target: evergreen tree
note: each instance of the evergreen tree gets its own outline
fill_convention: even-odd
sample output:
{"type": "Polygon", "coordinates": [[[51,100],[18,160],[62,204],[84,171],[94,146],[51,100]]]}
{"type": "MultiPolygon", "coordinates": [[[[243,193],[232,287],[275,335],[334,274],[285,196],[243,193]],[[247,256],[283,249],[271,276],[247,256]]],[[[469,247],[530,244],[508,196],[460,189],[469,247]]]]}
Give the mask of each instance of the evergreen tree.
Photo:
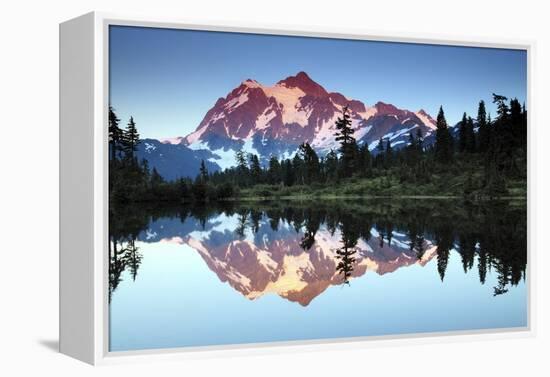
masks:
{"type": "Polygon", "coordinates": [[[130,161],[134,161],[135,153],[137,149],[137,145],[139,144],[139,134],[136,127],[133,117],[130,117],[126,130],[124,130],[123,141],[123,146],[126,156],[130,161]]]}
{"type": "Polygon", "coordinates": [[[199,179],[203,182],[207,182],[209,177],[208,171],[206,167],[204,159],[201,161],[199,172],[199,179]]]}
{"type": "Polygon", "coordinates": [[[270,161],[269,159],[268,175],[269,183],[274,184],[279,184],[281,181],[281,165],[278,160],[276,156],[271,156],[270,161]]]}
{"type": "MultiPolygon", "coordinates": [[[[138,163],[136,156],[139,135],[133,116],[129,120],[126,130],[119,129],[119,121],[113,108],[109,106],[109,184],[110,196],[115,201],[125,202],[153,200],[173,200],[185,198],[201,201],[233,197],[239,188],[258,184],[313,185],[312,189],[317,190],[321,183],[327,184],[357,174],[360,178],[369,177],[381,178],[372,185],[362,184],[352,188],[358,193],[372,194],[394,185],[396,176],[401,183],[432,183],[430,190],[442,188],[445,179],[453,181],[441,193],[445,195],[462,193],[470,199],[497,198],[508,193],[507,187],[526,177],[526,159],[527,111],[515,97],[509,101],[506,97],[494,94],[493,100],[497,108],[497,119],[492,121],[483,101],[479,102],[477,115],[478,133],[474,133],[474,120],[465,114],[462,118],[457,141],[457,167],[452,169],[443,169],[442,165],[453,161],[454,140],[441,106],[439,110],[434,144],[425,146],[420,127],[408,135],[408,144],[403,149],[393,149],[390,140],[380,138],[375,153],[374,161],[366,143],[358,148],[351,125],[351,119],[347,106],[336,123],[337,131],[334,138],[340,142],[339,154],[332,150],[322,159],[308,142],[302,142],[293,158],[279,161],[275,156],[270,157],[267,168],[262,168],[258,155],[246,155],[242,150],[235,153],[236,166],[209,175],[204,159],[200,164],[199,174],[195,180],[164,181],[155,168],[150,172],[146,159],[138,163]],[[428,165],[432,161],[437,162],[436,169],[428,165]],[[484,172],[484,179],[479,179],[482,167],[484,172]],[[461,174],[455,181],[452,175],[461,174]],[[380,168],[392,168],[385,172],[380,168]]],[[[439,267],[444,267],[444,250],[439,267]]],[[[268,192],[270,188],[257,188],[268,192]]],[[[410,188],[404,185],[404,192],[410,188]]]]}
{"type": "Polygon", "coordinates": [[[200,174],[195,181],[192,186],[192,193],[193,199],[197,202],[205,202],[209,199],[208,190],[208,186],[205,182],[200,179],[200,174]]]}
{"type": "Polygon", "coordinates": [[[284,185],[287,186],[291,186],[294,184],[295,180],[295,176],[293,167],[291,162],[290,159],[286,159],[283,164],[283,177],[284,185]]]}
{"type": "Polygon", "coordinates": [[[461,153],[465,151],[466,150],[467,138],[467,115],[464,111],[462,119],[459,126],[459,134],[458,149],[461,153]]]}
{"type": "Polygon", "coordinates": [[[354,256],[357,252],[356,246],[358,238],[354,225],[351,221],[346,220],[342,222],[341,229],[342,237],[341,241],[342,247],[336,250],[336,257],[339,261],[336,267],[336,269],[342,277],[343,281],[343,284],[349,284],[349,280],[355,267],[356,259],[354,256]]]}
{"type": "Polygon", "coordinates": [[[385,152],[385,156],[384,158],[387,165],[390,166],[393,162],[393,151],[391,146],[391,142],[389,138],[388,137],[386,144],[385,152]]]}
{"type": "Polygon", "coordinates": [[[513,139],[512,147],[516,148],[523,145],[523,140],[526,140],[526,123],[524,126],[523,118],[523,114],[522,107],[517,98],[513,98],[515,99],[510,100],[510,121],[512,130],[511,131],[513,139]]]}
{"type": "Polygon", "coordinates": [[[419,152],[422,153],[424,150],[424,146],[423,144],[424,140],[421,129],[419,127],[416,132],[416,145],[419,152]]]}
{"type": "Polygon", "coordinates": [[[338,118],[335,125],[337,130],[335,134],[335,140],[340,142],[341,162],[341,171],[343,177],[348,177],[352,175],[353,171],[357,148],[356,141],[353,135],[355,131],[351,126],[351,118],[348,112],[348,107],[344,106],[342,117],[338,118]]]}
{"type": "Polygon", "coordinates": [[[303,166],[303,161],[298,153],[296,153],[293,158],[292,163],[292,167],[294,171],[294,180],[295,184],[302,185],[305,183],[305,176],[303,166]]]}
{"type": "Polygon", "coordinates": [[[414,137],[412,132],[409,132],[409,140],[408,145],[409,149],[416,149],[416,141],[414,137]]]}
{"type": "Polygon", "coordinates": [[[507,97],[493,93],[492,95],[493,97],[493,101],[497,106],[497,121],[505,122],[507,119],[509,115],[509,109],[507,103],[506,105],[507,97]]]}
{"type": "Polygon", "coordinates": [[[246,186],[248,183],[248,166],[247,164],[245,152],[241,150],[240,150],[235,153],[235,160],[237,164],[237,183],[242,186],[246,186]]]}
{"type": "Polygon", "coordinates": [[[487,118],[486,110],[484,101],[482,99],[479,103],[477,119],[478,127],[478,147],[479,151],[483,153],[487,151],[489,143],[489,136],[490,132],[488,123],[487,118]]]}
{"type": "Polygon", "coordinates": [[[132,280],[135,281],[137,276],[138,271],[142,261],[142,256],[139,252],[139,248],[135,244],[135,238],[133,237],[128,241],[127,252],[127,262],[129,269],[130,275],[132,276],[132,280]]]}
{"type": "Polygon", "coordinates": [[[472,118],[468,117],[466,124],[465,131],[466,131],[465,138],[465,151],[471,153],[475,152],[476,150],[476,141],[474,129],[474,123],[472,118]]]}
{"type": "Polygon", "coordinates": [[[365,144],[360,148],[359,149],[359,164],[360,172],[362,176],[370,176],[371,172],[372,164],[372,157],[367,144],[365,144]]]}
{"type": "Polygon", "coordinates": [[[319,163],[319,159],[316,153],[309,143],[302,143],[299,148],[299,154],[303,162],[304,179],[305,183],[310,183],[317,179],[319,175],[320,166],[319,163]]]}
{"type": "Polygon", "coordinates": [[[177,182],[177,194],[179,198],[187,198],[191,195],[190,186],[189,182],[185,179],[184,178],[180,178],[177,182]]]}
{"type": "Polygon", "coordinates": [[[378,167],[385,166],[385,159],[384,161],[385,149],[384,143],[382,137],[380,137],[376,148],[377,152],[375,160],[377,168],[378,167]]]}
{"type": "MultiPolygon", "coordinates": [[[[515,144],[513,128],[511,121],[510,112],[507,102],[507,97],[493,93],[493,101],[497,106],[497,117],[493,125],[493,132],[494,140],[492,140],[491,153],[492,151],[491,162],[497,166],[491,167],[492,171],[497,175],[495,182],[500,181],[502,173],[510,171],[513,165],[513,152],[515,144]]],[[[500,186],[500,183],[496,186],[500,186]]]]}
{"type": "Polygon", "coordinates": [[[261,183],[262,177],[262,169],[259,160],[258,156],[255,154],[250,154],[249,156],[250,168],[250,172],[253,184],[257,184],[261,183]]]}
{"type": "Polygon", "coordinates": [[[109,125],[108,129],[109,133],[109,137],[110,159],[113,161],[117,159],[118,152],[121,150],[121,144],[123,137],[123,131],[119,128],[119,124],[120,120],[117,116],[112,106],[109,106],[109,125]]]}
{"type": "Polygon", "coordinates": [[[337,175],[338,167],[338,159],[337,155],[335,151],[331,149],[329,153],[327,155],[325,159],[325,171],[327,181],[331,181],[335,179],[337,175]]]}
{"type": "Polygon", "coordinates": [[[385,150],[383,139],[384,138],[380,137],[377,145],[377,149],[378,153],[383,154],[385,150]]]}
{"type": "Polygon", "coordinates": [[[142,159],[141,163],[141,167],[143,178],[145,183],[149,182],[150,178],[150,172],[148,160],[144,159],[142,159]]]}
{"type": "Polygon", "coordinates": [[[452,137],[449,131],[447,124],[442,106],[441,106],[438,114],[436,123],[437,127],[436,131],[435,152],[436,158],[438,162],[444,164],[448,164],[452,159],[452,137]]]}
{"type": "Polygon", "coordinates": [[[437,252],[437,269],[441,279],[441,281],[444,281],[445,274],[447,267],[451,249],[453,244],[452,230],[448,224],[442,224],[441,227],[435,235],[435,239],[437,247],[436,254],[437,252]]]}
{"type": "Polygon", "coordinates": [[[485,284],[487,272],[488,262],[487,253],[483,244],[482,244],[479,251],[478,256],[478,271],[479,279],[481,284],[485,284]]]}
{"type": "Polygon", "coordinates": [[[162,177],[158,172],[156,168],[154,167],[151,173],[151,185],[153,189],[155,189],[159,187],[160,185],[164,183],[164,179],[162,177]]]}
{"type": "Polygon", "coordinates": [[[522,110],[521,129],[521,145],[526,151],[527,145],[527,129],[528,121],[527,110],[524,102],[522,106],[522,110]]]}
{"type": "Polygon", "coordinates": [[[419,146],[419,143],[422,143],[422,137],[418,136],[420,131],[418,128],[416,134],[417,134],[416,139],[411,131],[409,134],[409,142],[405,150],[406,159],[405,163],[410,166],[416,166],[419,162],[422,151],[421,146],[419,146]]]}
{"type": "Polygon", "coordinates": [[[240,150],[238,151],[237,151],[235,155],[235,159],[237,164],[238,169],[245,171],[247,170],[247,164],[245,155],[244,151],[240,150]]]}

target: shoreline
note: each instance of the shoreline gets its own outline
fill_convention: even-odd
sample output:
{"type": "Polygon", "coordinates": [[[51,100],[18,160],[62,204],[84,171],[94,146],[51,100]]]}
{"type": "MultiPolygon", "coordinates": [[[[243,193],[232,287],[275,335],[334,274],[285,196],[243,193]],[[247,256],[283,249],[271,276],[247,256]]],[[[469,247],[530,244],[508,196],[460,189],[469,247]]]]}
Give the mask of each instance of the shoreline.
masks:
{"type": "Polygon", "coordinates": [[[234,202],[245,201],[253,201],[296,200],[346,200],[369,199],[391,199],[436,200],[458,200],[462,199],[473,203],[478,202],[505,201],[527,201],[527,196],[506,196],[494,198],[487,198],[471,200],[458,195],[376,195],[303,195],[295,195],[275,196],[252,196],[236,198],[229,198],[219,201],[230,201],[234,202]]]}
{"type": "MultiPolygon", "coordinates": [[[[158,204],[199,205],[206,205],[218,203],[272,202],[276,201],[303,202],[323,200],[330,201],[347,201],[358,200],[356,201],[388,199],[397,200],[416,200],[421,201],[425,200],[446,201],[465,201],[471,204],[487,204],[493,202],[500,202],[504,201],[511,202],[527,202],[527,196],[506,196],[495,198],[486,198],[473,200],[469,200],[461,196],[437,195],[400,195],[396,196],[386,195],[355,195],[351,196],[339,195],[325,195],[321,196],[307,195],[288,195],[286,196],[248,196],[205,201],[179,201],[175,200],[149,201],[140,201],[125,203],[123,205],[141,204],[160,205],[158,204]]],[[[110,202],[110,206],[117,206],[123,204],[110,202]]]]}

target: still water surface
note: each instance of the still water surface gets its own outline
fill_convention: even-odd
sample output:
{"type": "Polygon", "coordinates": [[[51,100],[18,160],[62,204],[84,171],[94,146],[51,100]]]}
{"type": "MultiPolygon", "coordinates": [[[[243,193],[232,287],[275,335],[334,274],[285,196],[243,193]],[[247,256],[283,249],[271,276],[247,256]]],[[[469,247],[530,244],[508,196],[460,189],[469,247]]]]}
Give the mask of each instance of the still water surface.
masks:
{"type": "Polygon", "coordinates": [[[445,331],[524,327],[527,323],[526,266],[526,202],[500,202],[479,206],[446,200],[331,202],[289,202],[245,204],[235,203],[214,206],[110,209],[110,351],[319,339],[445,331]]]}

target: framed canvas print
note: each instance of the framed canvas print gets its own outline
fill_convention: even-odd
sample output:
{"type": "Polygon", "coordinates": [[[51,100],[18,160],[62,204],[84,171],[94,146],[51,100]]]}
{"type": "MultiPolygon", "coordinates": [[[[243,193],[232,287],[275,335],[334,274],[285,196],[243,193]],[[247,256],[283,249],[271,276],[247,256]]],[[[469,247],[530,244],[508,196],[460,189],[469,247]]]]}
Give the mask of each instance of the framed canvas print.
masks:
{"type": "Polygon", "coordinates": [[[427,338],[431,336],[493,337],[531,334],[532,328],[530,305],[533,256],[528,247],[529,109],[531,44],[504,41],[458,41],[362,34],[355,31],[297,30],[169,22],[92,13],[61,24],[60,33],[60,198],[61,205],[60,348],[64,353],[90,363],[174,355],[180,357],[255,350],[333,347],[427,338]]]}

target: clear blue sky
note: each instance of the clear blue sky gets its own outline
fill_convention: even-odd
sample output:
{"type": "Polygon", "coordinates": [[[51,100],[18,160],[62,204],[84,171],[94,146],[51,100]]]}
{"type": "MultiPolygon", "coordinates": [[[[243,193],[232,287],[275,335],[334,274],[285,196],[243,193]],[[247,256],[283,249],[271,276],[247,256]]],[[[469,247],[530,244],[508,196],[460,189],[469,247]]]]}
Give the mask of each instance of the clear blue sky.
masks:
{"type": "Polygon", "coordinates": [[[265,85],[271,85],[286,77],[303,71],[329,91],[335,91],[371,105],[379,101],[391,103],[398,107],[415,111],[422,108],[435,117],[439,106],[443,105],[449,123],[453,124],[461,119],[463,111],[475,116],[479,100],[484,99],[491,114],[496,113],[490,99],[493,92],[525,101],[527,86],[527,52],[520,50],[493,49],[314,38],[274,36],[119,26],[110,29],[110,101],[125,124],[130,115],[134,116],[142,137],[160,138],[186,135],[194,130],[219,97],[224,97],[245,79],[252,78],[265,85]]]}

